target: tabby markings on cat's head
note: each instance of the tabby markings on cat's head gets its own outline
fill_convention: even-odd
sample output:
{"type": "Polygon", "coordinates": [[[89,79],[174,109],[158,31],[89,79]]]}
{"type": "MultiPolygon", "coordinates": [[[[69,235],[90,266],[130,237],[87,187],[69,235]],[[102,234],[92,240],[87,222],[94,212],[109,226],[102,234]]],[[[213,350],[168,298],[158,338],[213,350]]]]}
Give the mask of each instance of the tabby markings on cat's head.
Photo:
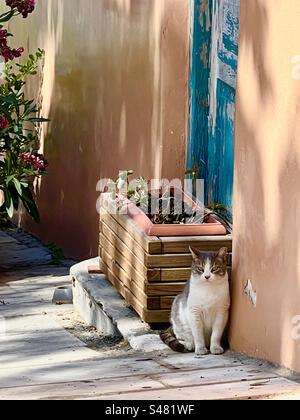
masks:
{"type": "Polygon", "coordinates": [[[207,252],[203,252],[191,247],[190,246],[190,250],[193,258],[192,267],[192,275],[197,278],[198,278],[203,282],[209,282],[211,283],[217,280],[219,281],[226,276],[227,272],[227,256],[228,250],[224,247],[220,249],[217,253],[207,252]]]}

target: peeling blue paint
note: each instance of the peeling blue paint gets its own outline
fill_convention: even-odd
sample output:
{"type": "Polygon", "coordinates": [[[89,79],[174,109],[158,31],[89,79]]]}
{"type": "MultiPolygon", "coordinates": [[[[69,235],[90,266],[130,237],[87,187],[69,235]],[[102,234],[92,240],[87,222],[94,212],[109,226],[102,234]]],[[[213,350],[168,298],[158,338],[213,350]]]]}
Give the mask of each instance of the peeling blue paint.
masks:
{"type": "Polygon", "coordinates": [[[192,34],[191,35],[192,40],[191,63],[190,86],[190,131],[187,158],[187,167],[190,168],[197,164],[200,168],[199,176],[207,181],[208,171],[207,165],[208,159],[208,126],[209,106],[208,102],[209,94],[210,59],[211,41],[211,20],[212,16],[211,11],[211,0],[194,0],[194,10],[192,34]]]}
{"type": "Polygon", "coordinates": [[[195,0],[193,39],[190,88],[191,94],[191,111],[190,138],[188,150],[188,167],[197,164],[201,166],[201,175],[205,180],[205,197],[206,203],[219,202],[231,211],[232,205],[234,146],[234,130],[235,94],[237,67],[239,12],[239,0],[195,0]],[[207,16],[209,16],[209,25],[207,25],[207,16]]]}

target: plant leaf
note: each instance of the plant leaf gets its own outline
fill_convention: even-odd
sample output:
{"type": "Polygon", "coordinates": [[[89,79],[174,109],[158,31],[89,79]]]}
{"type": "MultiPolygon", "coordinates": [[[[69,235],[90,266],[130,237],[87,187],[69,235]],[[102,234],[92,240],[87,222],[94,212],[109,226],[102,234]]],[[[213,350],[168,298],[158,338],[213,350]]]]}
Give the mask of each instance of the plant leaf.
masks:
{"type": "Polygon", "coordinates": [[[48,122],[51,120],[44,118],[40,117],[42,118],[29,118],[25,121],[29,121],[33,123],[37,123],[48,122]]]}
{"type": "Polygon", "coordinates": [[[5,188],[4,191],[5,202],[5,206],[7,213],[10,218],[12,218],[14,213],[14,209],[13,200],[10,192],[8,188],[5,188]]]}
{"type": "Polygon", "coordinates": [[[11,10],[7,12],[0,15],[0,23],[3,23],[9,21],[14,15],[14,10],[11,10]]]}
{"type": "Polygon", "coordinates": [[[20,195],[18,196],[22,196],[22,186],[20,182],[17,178],[13,177],[12,181],[13,181],[15,187],[17,192],[20,195]]]}
{"type": "Polygon", "coordinates": [[[25,208],[29,214],[37,223],[40,222],[40,217],[39,212],[33,197],[31,190],[28,188],[23,188],[22,195],[21,197],[20,197],[25,208]]]}

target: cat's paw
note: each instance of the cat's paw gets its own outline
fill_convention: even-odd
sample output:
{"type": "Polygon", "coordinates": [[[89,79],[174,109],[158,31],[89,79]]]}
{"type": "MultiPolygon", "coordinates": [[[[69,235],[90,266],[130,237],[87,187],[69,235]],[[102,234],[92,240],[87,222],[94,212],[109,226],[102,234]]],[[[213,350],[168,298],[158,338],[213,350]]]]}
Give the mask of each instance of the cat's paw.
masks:
{"type": "Polygon", "coordinates": [[[215,345],[211,347],[210,350],[211,354],[216,355],[220,355],[224,353],[224,349],[219,345],[215,345]]]}
{"type": "Polygon", "coordinates": [[[191,352],[195,350],[195,346],[194,343],[188,342],[186,342],[185,346],[188,351],[191,352]]]}
{"type": "Polygon", "coordinates": [[[195,357],[200,357],[208,354],[209,352],[209,350],[205,347],[198,347],[200,348],[196,348],[195,355],[195,357]]]}
{"type": "Polygon", "coordinates": [[[183,340],[179,340],[180,344],[182,344],[188,352],[190,352],[194,351],[195,348],[194,343],[185,341],[183,340]]]}

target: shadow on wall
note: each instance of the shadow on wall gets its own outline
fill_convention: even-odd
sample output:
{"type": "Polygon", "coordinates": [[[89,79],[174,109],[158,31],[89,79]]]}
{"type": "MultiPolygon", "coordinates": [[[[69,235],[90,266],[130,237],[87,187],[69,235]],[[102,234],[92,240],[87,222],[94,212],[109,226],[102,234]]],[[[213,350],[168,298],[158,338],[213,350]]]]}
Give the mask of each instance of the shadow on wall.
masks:
{"type": "Polygon", "coordinates": [[[186,115],[187,101],[186,93],[188,76],[187,41],[188,21],[188,4],[179,0],[173,1],[173,8],[167,7],[171,0],[138,1],[134,0],[73,0],[69,2],[62,0],[48,0],[46,7],[39,1],[30,31],[29,45],[31,51],[39,46],[46,49],[43,90],[43,115],[52,121],[43,131],[42,148],[50,163],[48,176],[44,177],[37,187],[38,204],[41,211],[42,222],[40,226],[33,225],[24,214],[19,222],[47,242],[55,242],[64,248],[68,256],[84,258],[96,255],[98,240],[98,216],[96,210],[96,183],[101,178],[116,177],[120,169],[134,169],[137,174],[143,174],[147,177],[181,177],[184,172],[186,115]],[[168,70],[168,78],[164,73],[165,64],[168,70]],[[184,23],[179,19],[186,14],[184,23]],[[174,113],[167,111],[171,105],[174,113]],[[165,160],[164,153],[169,153],[165,160]],[[167,53],[169,48],[173,55],[167,53]]]}
{"type": "Polygon", "coordinates": [[[293,1],[295,8],[287,13],[283,0],[273,4],[259,0],[242,0],[237,109],[235,168],[234,224],[233,296],[231,330],[230,334],[232,348],[300,371],[300,342],[292,339],[292,318],[300,312],[299,296],[300,292],[300,267],[299,263],[300,251],[300,196],[299,192],[300,160],[299,144],[300,122],[297,112],[300,104],[300,82],[292,79],[291,57],[297,53],[295,40],[300,37],[293,31],[299,25],[286,26],[285,21],[295,20],[294,16],[300,13],[300,7],[293,1]],[[245,295],[243,288],[249,278],[257,293],[257,307],[253,306],[245,295]],[[286,41],[292,38],[293,45],[283,48],[286,41]]]}

